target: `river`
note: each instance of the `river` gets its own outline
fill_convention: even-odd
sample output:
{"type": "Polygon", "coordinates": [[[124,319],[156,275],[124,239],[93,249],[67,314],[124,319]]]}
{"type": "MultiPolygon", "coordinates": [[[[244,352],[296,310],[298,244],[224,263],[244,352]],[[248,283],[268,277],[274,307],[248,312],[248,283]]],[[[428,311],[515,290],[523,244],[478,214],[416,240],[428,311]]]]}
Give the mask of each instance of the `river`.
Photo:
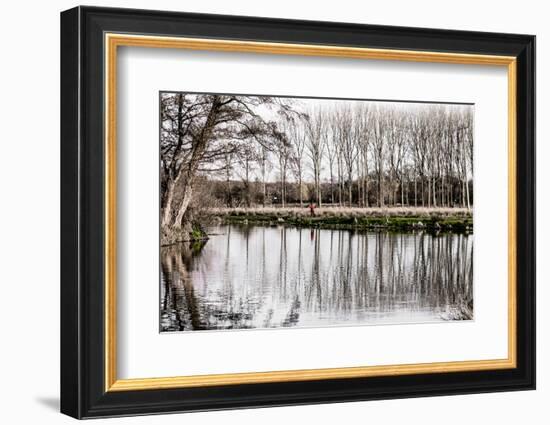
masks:
{"type": "Polygon", "coordinates": [[[436,235],[423,232],[400,233],[299,228],[280,226],[221,225],[209,229],[210,238],[206,243],[182,244],[161,248],[160,328],[162,332],[173,331],[338,326],[429,322],[473,319],[473,235],[444,233],[436,235]]]}

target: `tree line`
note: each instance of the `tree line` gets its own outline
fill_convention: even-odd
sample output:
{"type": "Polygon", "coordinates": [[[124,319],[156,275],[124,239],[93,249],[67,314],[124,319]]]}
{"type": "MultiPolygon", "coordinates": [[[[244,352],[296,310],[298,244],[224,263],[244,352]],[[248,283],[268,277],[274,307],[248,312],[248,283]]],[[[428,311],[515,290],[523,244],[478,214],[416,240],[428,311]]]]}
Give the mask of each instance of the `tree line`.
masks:
{"type": "Polygon", "coordinates": [[[180,229],[192,221],[193,197],[197,184],[216,187],[216,196],[222,204],[237,195],[239,203],[245,205],[274,203],[278,204],[315,202],[320,206],[327,204],[346,206],[381,207],[400,205],[431,207],[471,207],[473,202],[473,107],[462,105],[426,104],[355,101],[310,100],[261,96],[216,95],[179,93],[162,93],[160,98],[161,220],[163,230],[180,229]],[[277,196],[271,196],[275,187],[277,196]]]}

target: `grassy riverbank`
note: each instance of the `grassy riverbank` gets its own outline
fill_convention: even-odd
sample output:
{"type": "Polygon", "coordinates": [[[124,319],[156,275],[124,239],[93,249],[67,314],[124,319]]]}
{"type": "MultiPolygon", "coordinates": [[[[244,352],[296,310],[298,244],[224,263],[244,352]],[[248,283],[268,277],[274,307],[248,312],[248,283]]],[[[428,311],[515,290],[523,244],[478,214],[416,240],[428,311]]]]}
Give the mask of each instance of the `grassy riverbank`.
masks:
{"type": "Polygon", "coordinates": [[[473,232],[473,222],[472,213],[466,209],[436,208],[363,208],[327,207],[315,209],[315,215],[311,216],[308,208],[260,208],[223,208],[212,210],[212,214],[227,223],[258,224],[269,225],[286,224],[298,226],[309,227],[344,229],[384,229],[394,231],[427,230],[432,231],[473,232]]]}

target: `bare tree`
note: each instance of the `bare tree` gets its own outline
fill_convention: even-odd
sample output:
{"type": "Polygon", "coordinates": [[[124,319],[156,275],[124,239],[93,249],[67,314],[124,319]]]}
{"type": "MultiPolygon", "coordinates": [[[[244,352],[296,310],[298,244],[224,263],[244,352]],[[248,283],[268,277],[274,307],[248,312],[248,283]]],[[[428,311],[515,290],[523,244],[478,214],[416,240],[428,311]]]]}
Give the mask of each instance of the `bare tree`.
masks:
{"type": "Polygon", "coordinates": [[[403,112],[395,108],[388,108],[386,112],[388,128],[387,146],[388,163],[390,175],[390,185],[392,192],[392,202],[396,205],[396,192],[401,187],[401,195],[400,204],[404,205],[404,197],[402,168],[405,160],[407,147],[406,143],[407,131],[405,118],[403,112]]]}
{"type": "Polygon", "coordinates": [[[275,109],[281,114],[289,113],[291,109],[288,101],[280,98],[260,96],[195,95],[179,93],[162,93],[161,98],[161,135],[160,139],[161,161],[161,222],[165,243],[180,239],[185,226],[184,218],[192,199],[193,187],[197,174],[202,171],[214,171],[211,165],[235,148],[237,142],[249,142],[253,140],[263,145],[265,136],[273,132],[274,127],[255,111],[259,107],[275,109]],[[182,196],[176,201],[174,195],[176,185],[180,185],[182,196]],[[235,143],[226,143],[230,139],[235,143]]]}
{"type": "Polygon", "coordinates": [[[375,106],[372,128],[372,148],[375,170],[377,178],[378,202],[379,207],[384,207],[384,194],[385,190],[384,185],[384,164],[386,152],[386,140],[388,136],[388,121],[385,108],[379,105],[375,106]]]}
{"type": "Polygon", "coordinates": [[[287,196],[286,192],[287,172],[292,154],[292,147],[288,140],[288,135],[290,132],[290,126],[288,121],[282,121],[279,126],[280,128],[273,139],[279,167],[281,190],[281,206],[285,207],[286,198],[287,196]]]}
{"type": "Polygon", "coordinates": [[[320,183],[320,177],[325,147],[325,139],[323,136],[326,130],[325,121],[325,114],[323,110],[318,107],[311,112],[306,120],[306,131],[307,135],[306,144],[306,150],[307,154],[310,159],[314,178],[314,185],[315,197],[319,206],[322,206],[322,201],[320,183]]]}
{"type": "Polygon", "coordinates": [[[347,105],[332,111],[332,120],[333,138],[338,145],[342,157],[344,169],[347,177],[348,195],[348,205],[352,206],[352,190],[354,171],[356,167],[356,162],[358,154],[358,147],[357,140],[358,134],[356,133],[353,120],[354,116],[349,106],[347,105]]]}
{"type": "Polygon", "coordinates": [[[358,164],[359,170],[359,186],[362,187],[361,205],[368,207],[369,203],[369,153],[371,149],[371,125],[373,114],[368,104],[360,104],[355,107],[354,114],[354,131],[356,138],[356,142],[359,153],[359,159],[358,164]]]}
{"type": "Polygon", "coordinates": [[[303,163],[307,137],[304,119],[300,117],[293,117],[288,121],[287,132],[287,136],[292,147],[291,164],[294,175],[298,184],[298,190],[300,206],[303,207],[303,181],[304,167],[303,163]]]}
{"type": "Polygon", "coordinates": [[[471,108],[467,108],[462,110],[462,119],[464,131],[464,136],[465,140],[464,143],[465,151],[464,155],[466,158],[467,163],[466,170],[466,180],[467,202],[468,209],[471,209],[471,205],[469,183],[470,175],[473,179],[474,156],[473,135],[474,128],[473,127],[473,114],[471,108]]]}
{"type": "Polygon", "coordinates": [[[233,202],[231,188],[231,179],[234,163],[234,152],[229,151],[224,155],[223,160],[224,161],[223,165],[225,176],[225,189],[226,197],[225,204],[230,207],[232,206],[233,202]]]}
{"type": "Polygon", "coordinates": [[[425,178],[427,173],[429,149],[429,143],[431,136],[430,113],[429,107],[423,107],[409,114],[409,123],[411,134],[410,140],[413,154],[414,167],[415,173],[414,180],[415,202],[415,206],[418,206],[417,191],[417,183],[420,179],[421,189],[421,203],[424,208],[425,204],[425,178]]]}
{"type": "Polygon", "coordinates": [[[337,166],[338,156],[339,154],[338,149],[338,145],[335,139],[335,133],[333,115],[335,114],[331,114],[327,118],[328,124],[324,134],[325,139],[324,143],[326,148],[330,182],[330,194],[331,204],[335,204],[334,182],[335,174],[335,166],[337,166]]]}
{"type": "Polygon", "coordinates": [[[259,157],[252,144],[242,144],[239,148],[236,154],[237,159],[240,165],[237,172],[243,183],[244,203],[248,209],[251,205],[251,179],[255,166],[259,159],[259,157]]]}
{"type": "Polygon", "coordinates": [[[262,206],[264,207],[266,206],[267,192],[267,187],[266,182],[268,172],[269,174],[271,164],[269,157],[270,151],[265,145],[261,145],[260,148],[259,160],[259,164],[262,186],[262,206]]]}

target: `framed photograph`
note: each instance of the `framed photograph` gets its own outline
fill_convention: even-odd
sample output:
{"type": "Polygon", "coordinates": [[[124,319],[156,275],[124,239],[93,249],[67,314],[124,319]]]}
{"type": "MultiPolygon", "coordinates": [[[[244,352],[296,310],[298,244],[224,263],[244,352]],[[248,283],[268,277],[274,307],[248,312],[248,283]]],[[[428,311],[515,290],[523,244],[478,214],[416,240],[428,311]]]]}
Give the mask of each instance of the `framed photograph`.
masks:
{"type": "Polygon", "coordinates": [[[61,412],[80,418],[535,389],[535,36],[119,9],[79,7],[61,13],[61,258],[61,412]]]}

